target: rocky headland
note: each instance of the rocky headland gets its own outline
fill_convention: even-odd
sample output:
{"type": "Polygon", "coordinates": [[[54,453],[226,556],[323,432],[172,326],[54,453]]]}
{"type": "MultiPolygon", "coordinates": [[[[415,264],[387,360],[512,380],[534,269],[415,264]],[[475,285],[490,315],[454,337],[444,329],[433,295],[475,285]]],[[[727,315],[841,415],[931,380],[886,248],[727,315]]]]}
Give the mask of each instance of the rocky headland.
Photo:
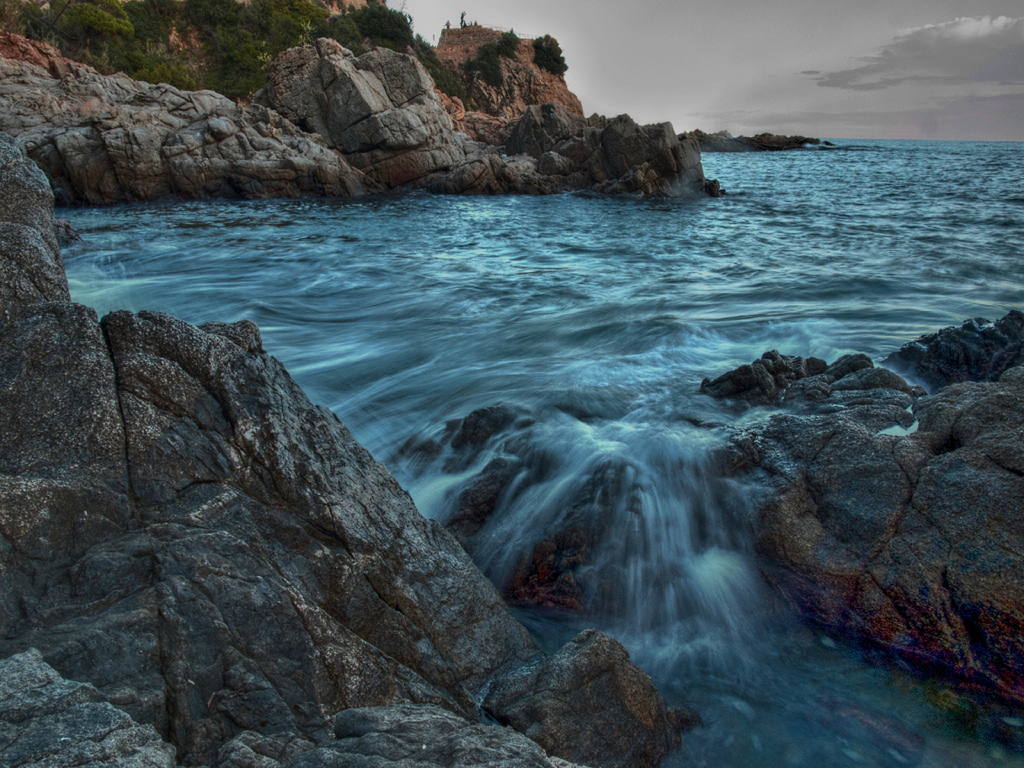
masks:
{"type": "Polygon", "coordinates": [[[429,75],[414,56],[380,47],[358,56],[328,38],[283,52],[269,67],[266,86],[250,105],[242,106],[211,91],[191,91],[134,81],[122,75],[107,76],[66,59],[49,46],[0,31],[0,131],[14,137],[47,175],[61,204],[152,201],[165,198],[341,196],[425,188],[447,194],[555,193],[590,189],[604,194],[687,195],[719,194],[717,185],[705,179],[696,142],[678,140],[670,125],[640,126],[627,117],[585,119],[557,104],[533,106],[508,123],[477,134],[502,144],[484,143],[456,130],[429,75]]]}
{"type": "Polygon", "coordinates": [[[0,415],[0,762],[9,765],[194,765],[264,768],[403,762],[451,767],[495,763],[542,767],[577,761],[593,766],[654,766],[678,741],[695,716],[667,706],[615,639],[585,631],[552,656],[544,656],[451,534],[421,516],[390,474],[356,443],[334,414],[309,402],[277,361],[265,353],[253,323],[191,325],[162,314],[117,312],[99,320],[93,311],[70,301],[52,218],[53,197],[46,177],[13,141],[0,135],[0,270],[0,382],[5,404],[0,415]],[[483,713],[509,727],[481,724],[483,713]]]}
{"type": "Polygon", "coordinates": [[[833,146],[830,142],[819,139],[796,135],[791,136],[762,133],[751,137],[745,136],[734,137],[727,131],[707,133],[698,129],[680,134],[680,139],[693,139],[697,141],[701,152],[754,152],[794,150],[812,146],[833,146]]]}

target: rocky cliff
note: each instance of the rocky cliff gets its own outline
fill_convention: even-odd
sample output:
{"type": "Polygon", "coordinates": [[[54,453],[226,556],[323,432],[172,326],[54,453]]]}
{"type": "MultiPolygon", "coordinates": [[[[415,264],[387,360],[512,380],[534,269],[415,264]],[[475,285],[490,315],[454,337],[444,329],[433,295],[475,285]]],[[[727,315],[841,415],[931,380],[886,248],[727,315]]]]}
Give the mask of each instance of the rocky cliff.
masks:
{"type": "Polygon", "coordinates": [[[697,141],[702,152],[748,152],[779,151],[799,149],[809,146],[833,146],[830,142],[823,142],[819,139],[795,135],[791,136],[762,133],[751,137],[745,136],[733,137],[727,130],[709,134],[698,129],[680,135],[680,139],[692,138],[697,141]]]}
{"type": "Polygon", "coordinates": [[[437,47],[437,56],[457,74],[479,110],[488,115],[508,120],[517,120],[528,107],[550,103],[560,104],[572,114],[583,117],[583,109],[579,99],[568,89],[563,76],[545,70],[534,62],[534,48],[532,39],[521,39],[511,56],[499,56],[497,63],[500,76],[498,84],[490,83],[478,73],[467,71],[465,65],[478,55],[482,46],[496,44],[502,35],[501,31],[478,25],[471,25],[464,27],[443,29],[437,47]]]}
{"type": "MultiPolygon", "coordinates": [[[[696,144],[678,141],[666,126],[638,126],[627,118],[585,121],[557,104],[543,113],[533,106],[519,121],[521,135],[543,116],[557,140],[544,145],[517,140],[511,159],[501,157],[508,147],[476,141],[456,132],[427,72],[414,57],[382,48],[357,56],[329,38],[285,51],[268,69],[267,83],[252,106],[242,107],[211,91],[186,91],[134,81],[122,75],[107,76],[63,58],[53,48],[0,32],[0,69],[0,131],[15,137],[46,173],[61,203],[111,203],[167,198],[337,196],[426,187],[442,193],[549,193],[585,189],[611,194],[704,194],[715,189],[705,184],[696,144]]],[[[494,126],[490,139],[504,143],[519,123],[494,126]]]]}
{"type": "Polygon", "coordinates": [[[70,302],[52,221],[53,200],[46,178],[12,140],[0,137],[0,392],[0,657],[8,657],[0,684],[0,762],[6,765],[36,764],[32,745],[46,743],[47,764],[195,765],[264,768],[349,764],[354,755],[375,756],[380,764],[412,757],[427,766],[466,766],[488,761],[543,768],[554,764],[541,750],[602,766],[653,766],[679,739],[679,729],[692,719],[667,707],[616,641],[588,632],[546,660],[454,538],[420,515],[390,474],[356,443],[334,414],[309,402],[278,362],[265,352],[253,323],[191,325],[162,314],[115,312],[99,321],[91,309],[70,302]],[[595,742],[592,713],[595,701],[614,718],[616,730],[595,742]],[[539,747],[509,729],[480,725],[481,704],[493,718],[535,738],[539,747]],[[539,681],[533,670],[559,670],[539,681]]]}

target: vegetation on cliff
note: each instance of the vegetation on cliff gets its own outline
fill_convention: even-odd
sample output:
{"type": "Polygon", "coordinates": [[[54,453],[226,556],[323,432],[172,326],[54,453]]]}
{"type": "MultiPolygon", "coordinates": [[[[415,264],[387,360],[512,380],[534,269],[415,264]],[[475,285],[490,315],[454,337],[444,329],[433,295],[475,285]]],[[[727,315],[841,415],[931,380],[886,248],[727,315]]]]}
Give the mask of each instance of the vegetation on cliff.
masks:
{"type": "Polygon", "coordinates": [[[555,38],[549,35],[545,35],[533,41],[534,51],[534,62],[537,66],[550,72],[555,75],[563,75],[568,69],[559,44],[555,38]]]}
{"type": "Polygon", "coordinates": [[[414,52],[444,92],[461,97],[465,95],[456,77],[438,61],[433,49],[414,32],[408,15],[375,3],[331,17],[326,10],[305,0],[252,0],[246,4],[228,0],[143,0],[123,3],[119,0],[57,0],[46,10],[12,0],[0,0],[0,16],[6,28],[22,28],[29,37],[55,44],[66,56],[94,66],[103,73],[122,71],[136,79],[152,82],[166,82],[185,89],[210,88],[235,99],[246,99],[264,84],[267,65],[283,50],[310,42],[319,37],[330,37],[360,55],[370,46],[414,52]]]}
{"type": "Polygon", "coordinates": [[[494,87],[500,87],[504,81],[504,77],[500,64],[500,58],[513,59],[521,39],[514,32],[510,31],[502,34],[496,42],[484,44],[480,46],[475,57],[464,64],[465,70],[470,73],[479,73],[485,82],[494,87]]]}

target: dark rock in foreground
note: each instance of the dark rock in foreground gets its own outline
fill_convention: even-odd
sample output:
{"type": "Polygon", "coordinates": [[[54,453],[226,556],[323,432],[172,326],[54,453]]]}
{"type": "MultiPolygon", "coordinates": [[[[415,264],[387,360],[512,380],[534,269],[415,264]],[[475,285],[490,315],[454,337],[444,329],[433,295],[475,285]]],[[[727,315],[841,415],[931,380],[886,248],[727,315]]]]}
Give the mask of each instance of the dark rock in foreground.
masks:
{"type": "Polygon", "coordinates": [[[884,369],[864,367],[828,384],[827,398],[810,377],[794,381],[785,393],[784,407],[803,384],[803,397],[796,400],[797,411],[774,415],[766,427],[736,435],[727,463],[733,472],[748,472],[756,499],[756,544],[766,577],[804,615],[847,636],[867,641],[925,669],[1024,702],[1024,529],[1024,366],[1006,370],[995,382],[952,385],[927,398],[884,369]],[[878,374],[885,378],[869,387],[860,386],[878,374]]]}
{"type": "Polygon", "coordinates": [[[697,141],[701,152],[748,152],[781,151],[799,149],[809,146],[832,146],[830,142],[823,142],[819,139],[795,135],[789,136],[764,133],[749,137],[744,136],[734,137],[726,131],[709,134],[698,129],[680,135],[680,139],[693,139],[697,141]]]}
{"type": "Polygon", "coordinates": [[[888,366],[921,380],[930,388],[935,389],[949,384],[971,381],[994,381],[1009,368],[1024,363],[1024,314],[1017,310],[1011,310],[1007,315],[994,323],[978,318],[965,321],[961,327],[949,327],[910,342],[888,356],[883,362],[888,366]]]}
{"type": "MultiPolygon", "coordinates": [[[[0,134],[0,187],[15,205],[0,208],[0,265],[11,289],[0,296],[0,555],[0,658],[35,648],[63,677],[87,683],[89,717],[73,717],[82,728],[96,718],[146,745],[153,729],[174,747],[156,744],[152,766],[171,753],[184,765],[265,767],[305,759],[333,742],[332,719],[340,711],[377,705],[392,726],[405,715],[386,711],[402,703],[431,707],[433,717],[469,730],[484,750],[462,752],[454,735],[430,747],[438,765],[468,766],[478,754],[515,754],[515,737],[479,726],[479,702],[489,688],[540,654],[526,633],[450,533],[419,515],[410,498],[328,410],[312,405],[276,360],[263,352],[258,329],[250,322],[195,327],[164,314],[115,312],[99,323],[93,311],[70,302],[55,242],[46,177],[0,134]]],[[[646,739],[672,741],[675,722],[650,723],[646,739]]],[[[569,759],[589,748],[579,733],[558,745],[569,759]]],[[[605,707],[627,713],[637,704],[609,690],[605,707]]],[[[340,748],[307,765],[353,764],[340,748]]],[[[628,761],[633,741],[611,748],[607,759],[628,761]]],[[[643,675],[624,658],[617,659],[616,674],[643,675]]],[[[524,765],[548,765],[541,752],[531,747],[524,765]]],[[[61,752],[55,764],[83,764],[75,752],[61,752]]],[[[46,720],[26,724],[31,733],[48,733],[46,720]]],[[[651,687],[647,707],[664,706],[651,687]]],[[[13,656],[15,669],[29,657],[13,656]]]]}

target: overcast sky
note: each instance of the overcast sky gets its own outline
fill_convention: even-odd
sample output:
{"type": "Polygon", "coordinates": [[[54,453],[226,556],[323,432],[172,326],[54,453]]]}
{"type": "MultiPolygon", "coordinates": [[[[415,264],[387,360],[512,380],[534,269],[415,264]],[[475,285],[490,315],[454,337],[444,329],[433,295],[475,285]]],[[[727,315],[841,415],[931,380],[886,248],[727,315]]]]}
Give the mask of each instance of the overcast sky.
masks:
{"type": "Polygon", "coordinates": [[[388,6],[411,14],[417,32],[433,43],[447,20],[456,25],[463,10],[470,21],[514,30],[528,37],[549,33],[559,40],[568,63],[567,84],[582,100],[586,113],[630,114],[640,122],[671,121],[677,130],[728,130],[737,135],[766,131],[832,138],[911,138],[1024,140],[1024,4],[1019,0],[790,0],[778,4],[754,0],[616,0],[388,0],[388,6]]]}

